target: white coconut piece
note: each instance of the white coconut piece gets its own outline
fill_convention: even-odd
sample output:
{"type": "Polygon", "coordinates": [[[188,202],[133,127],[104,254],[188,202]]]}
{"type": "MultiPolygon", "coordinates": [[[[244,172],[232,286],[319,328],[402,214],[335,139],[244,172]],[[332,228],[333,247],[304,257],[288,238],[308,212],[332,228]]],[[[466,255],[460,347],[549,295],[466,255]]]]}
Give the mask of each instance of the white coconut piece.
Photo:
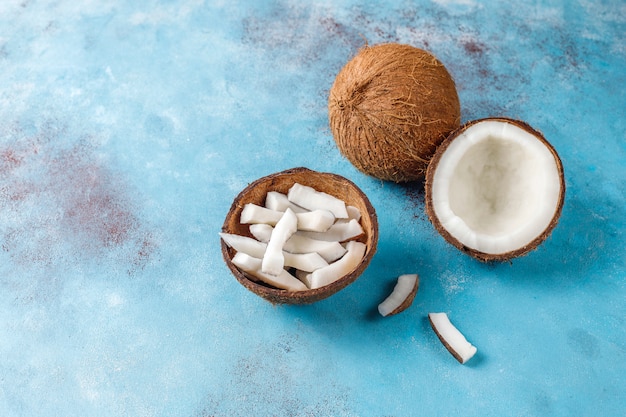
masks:
{"type": "MultiPolygon", "coordinates": [[[[335,217],[330,211],[326,210],[318,209],[319,210],[307,211],[295,214],[298,220],[298,229],[304,231],[323,232],[329,229],[335,223],[335,217]]],[[[241,213],[240,220],[241,224],[266,224],[275,226],[282,217],[284,212],[269,209],[252,203],[248,203],[244,207],[241,213]]]]}
{"type": "Polygon", "coordinates": [[[451,354],[462,364],[466,363],[470,359],[472,358],[477,351],[477,348],[467,341],[463,334],[451,323],[446,313],[429,313],[428,315],[431,326],[442,343],[451,354]]]}
{"type": "MultiPolygon", "coordinates": [[[[263,259],[267,247],[267,243],[258,241],[258,240],[244,236],[233,234],[223,233],[219,233],[220,237],[225,241],[228,246],[233,248],[238,252],[242,252],[256,258],[263,259]]],[[[317,269],[327,266],[328,262],[318,254],[314,252],[308,253],[292,253],[283,251],[284,261],[284,266],[296,268],[307,272],[311,272],[317,269]]]]}
{"type": "MultiPolygon", "coordinates": [[[[337,241],[323,241],[312,239],[307,237],[294,234],[287,241],[283,247],[284,251],[296,254],[301,254],[314,252],[319,254],[326,262],[330,263],[340,258],[346,253],[346,249],[337,241]]],[[[254,224],[250,226],[250,232],[257,240],[264,242],[268,242],[273,229],[272,226],[264,224],[254,224]]]]}
{"type": "Polygon", "coordinates": [[[256,224],[260,223],[275,226],[282,216],[283,212],[276,211],[252,203],[244,204],[240,217],[240,224],[256,224]]]}
{"type": "Polygon", "coordinates": [[[331,211],[336,218],[348,218],[348,214],[345,202],[329,194],[318,191],[311,187],[302,185],[295,182],[289,190],[287,195],[289,200],[295,204],[310,210],[323,209],[331,211]]]}
{"type": "Polygon", "coordinates": [[[272,225],[265,224],[259,223],[261,224],[252,224],[249,226],[249,230],[252,235],[256,239],[262,242],[268,242],[271,236],[273,229],[272,225]]]}
{"type": "Polygon", "coordinates": [[[292,253],[306,253],[313,252],[317,253],[326,261],[330,263],[335,261],[343,256],[347,250],[339,242],[333,241],[320,241],[295,234],[285,243],[285,250],[292,253]]]}
{"type": "Polygon", "coordinates": [[[298,230],[316,232],[326,232],[335,222],[335,218],[331,211],[318,209],[309,212],[297,213],[296,215],[298,222],[297,226],[298,230]]]}
{"type": "Polygon", "coordinates": [[[296,214],[288,207],[276,225],[267,244],[267,248],[262,260],[262,272],[267,274],[276,275],[280,274],[284,267],[284,262],[283,247],[285,243],[297,229],[297,219],[296,214]]]}
{"type": "Polygon", "coordinates": [[[409,306],[415,296],[419,282],[418,274],[403,274],[398,277],[397,282],[392,292],[383,302],[378,305],[378,310],[381,315],[385,317],[391,314],[396,314],[405,309],[409,306]]]}
{"type": "Polygon", "coordinates": [[[242,252],[238,252],[232,259],[233,264],[250,275],[268,284],[280,289],[284,289],[288,291],[300,291],[307,290],[307,286],[284,269],[281,270],[279,274],[273,275],[262,272],[262,260],[257,258],[252,257],[242,252]]]}
{"type": "Polygon", "coordinates": [[[298,254],[283,251],[284,259],[284,263],[285,267],[290,267],[306,272],[312,272],[318,269],[323,268],[330,264],[322,257],[318,253],[314,252],[298,254]]]}
{"type": "Polygon", "coordinates": [[[290,208],[296,213],[301,213],[310,211],[293,203],[288,200],[287,195],[276,191],[269,191],[266,196],[265,205],[266,208],[277,211],[284,212],[286,208],[290,208]]]}
{"type": "Polygon", "coordinates": [[[544,240],[555,225],[562,207],[564,190],[562,165],[555,151],[539,132],[520,122],[503,119],[484,119],[468,126],[457,135],[452,135],[437,152],[429,167],[426,190],[427,210],[435,226],[446,239],[461,249],[482,260],[503,260],[526,253],[544,240]]]}
{"type": "Polygon", "coordinates": [[[357,267],[363,258],[367,246],[364,243],[356,241],[351,241],[346,244],[347,253],[341,258],[325,267],[312,272],[310,276],[307,279],[310,284],[311,289],[319,288],[330,284],[350,272],[357,267]]]}
{"type": "Polygon", "coordinates": [[[234,249],[238,252],[242,252],[256,258],[262,258],[265,254],[267,246],[267,242],[261,242],[255,239],[240,235],[221,232],[220,236],[228,246],[234,249]]]}
{"type": "Polygon", "coordinates": [[[308,237],[312,239],[326,241],[344,242],[362,235],[365,232],[359,222],[355,218],[347,221],[337,220],[326,232],[298,231],[296,235],[308,237]]]}
{"type": "Polygon", "coordinates": [[[300,280],[302,282],[307,286],[307,288],[311,289],[311,281],[310,283],[311,273],[309,272],[300,270],[296,270],[295,273],[296,278],[300,280]]]}
{"type": "Polygon", "coordinates": [[[348,205],[347,204],[346,208],[348,215],[348,219],[354,219],[358,221],[360,220],[361,216],[360,210],[357,207],[348,205]]]}

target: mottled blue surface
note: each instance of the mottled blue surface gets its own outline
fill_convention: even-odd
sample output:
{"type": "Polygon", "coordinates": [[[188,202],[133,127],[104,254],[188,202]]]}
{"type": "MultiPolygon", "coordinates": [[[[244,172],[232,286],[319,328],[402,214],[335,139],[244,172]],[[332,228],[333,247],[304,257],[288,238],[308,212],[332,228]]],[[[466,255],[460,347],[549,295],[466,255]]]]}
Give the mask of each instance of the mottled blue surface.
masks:
{"type": "Polygon", "coordinates": [[[623,1],[507,1],[441,0],[430,2],[248,1],[1,0],[0,11],[0,416],[19,416],[454,416],[620,416],[626,411],[626,214],[626,6],[623,1]],[[543,132],[562,157],[568,186],[562,218],[554,233],[538,250],[509,264],[481,265],[444,242],[425,217],[421,188],[380,182],[356,171],[338,152],[328,128],[326,99],[335,74],[364,42],[398,41],[431,50],[445,63],[456,80],[465,121],[488,116],[521,118],[543,132]],[[380,217],[379,250],[361,279],[337,295],[309,307],[273,306],[242,288],[222,262],[217,234],[232,200],[251,180],[298,165],[347,176],[366,192],[380,217]],[[467,365],[460,365],[443,348],[427,323],[426,313],[444,310],[479,351],[467,365]],[[399,274],[419,272],[422,284],[412,308],[385,320],[375,312],[399,274]]]}

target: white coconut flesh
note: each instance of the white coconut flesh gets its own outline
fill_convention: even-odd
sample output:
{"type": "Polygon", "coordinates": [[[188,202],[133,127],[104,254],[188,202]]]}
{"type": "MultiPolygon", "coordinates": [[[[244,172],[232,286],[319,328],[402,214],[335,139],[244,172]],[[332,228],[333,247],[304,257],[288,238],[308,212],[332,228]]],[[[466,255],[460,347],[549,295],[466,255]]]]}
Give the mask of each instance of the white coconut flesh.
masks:
{"type": "Polygon", "coordinates": [[[446,313],[429,313],[428,316],[432,327],[438,337],[449,351],[460,363],[464,364],[476,354],[477,348],[467,341],[465,337],[450,321],[446,313]]]}
{"type": "Polygon", "coordinates": [[[435,214],[441,224],[454,238],[467,247],[488,254],[504,254],[520,248],[531,242],[548,228],[558,208],[561,189],[561,180],[558,163],[548,147],[531,133],[515,125],[501,121],[491,120],[473,124],[452,141],[441,156],[432,180],[432,203],[435,214]]]}

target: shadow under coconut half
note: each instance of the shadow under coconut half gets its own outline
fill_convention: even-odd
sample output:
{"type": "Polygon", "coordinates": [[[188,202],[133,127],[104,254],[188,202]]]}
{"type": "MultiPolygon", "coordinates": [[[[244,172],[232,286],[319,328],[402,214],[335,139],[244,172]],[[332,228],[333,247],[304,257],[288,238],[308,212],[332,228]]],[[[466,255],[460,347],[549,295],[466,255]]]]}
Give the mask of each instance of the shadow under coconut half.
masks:
{"type": "Polygon", "coordinates": [[[263,206],[268,192],[272,191],[287,194],[290,188],[296,183],[313,188],[317,191],[325,193],[344,201],[346,205],[357,207],[360,213],[360,223],[364,233],[354,239],[366,245],[365,252],[357,266],[350,272],[329,284],[318,288],[299,291],[289,291],[273,287],[258,280],[241,271],[232,261],[237,251],[230,247],[222,239],[221,247],[224,260],[235,277],[244,287],[274,304],[310,304],[326,298],[336,293],[355,281],[365,271],[376,251],[378,240],[378,225],[377,216],[373,207],[365,194],[353,183],[344,177],[331,173],[323,173],[300,167],[280,172],[263,177],[248,185],[234,200],[228,212],[221,232],[243,236],[252,237],[249,225],[240,223],[241,213],[245,205],[249,203],[263,206]]]}
{"type": "Polygon", "coordinates": [[[452,133],[438,148],[428,167],[425,186],[426,211],[435,228],[447,241],[459,249],[482,261],[502,261],[524,255],[538,247],[550,234],[558,222],[564,201],[565,185],[562,163],[556,151],[543,135],[524,122],[506,118],[488,118],[469,122],[452,133]]]}

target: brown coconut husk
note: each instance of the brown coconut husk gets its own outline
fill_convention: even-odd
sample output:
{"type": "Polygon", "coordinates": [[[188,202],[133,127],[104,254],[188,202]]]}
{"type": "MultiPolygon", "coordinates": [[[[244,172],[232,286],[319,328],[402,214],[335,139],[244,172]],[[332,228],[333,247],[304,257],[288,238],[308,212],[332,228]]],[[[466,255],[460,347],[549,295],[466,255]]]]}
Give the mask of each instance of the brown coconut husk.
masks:
{"type": "Polygon", "coordinates": [[[362,260],[356,269],[332,283],[323,287],[309,290],[292,292],[272,287],[249,276],[241,271],[232,263],[232,259],[236,252],[221,240],[221,249],[224,260],[234,276],[244,287],[274,304],[310,304],[326,298],[343,289],[355,281],[365,270],[376,252],[378,240],[378,222],[376,213],[367,196],[351,181],[337,174],[317,172],[306,168],[300,167],[272,174],[261,178],[248,185],[234,200],[228,212],[221,231],[251,237],[249,225],[240,223],[240,214],[246,203],[253,203],[259,205],[264,205],[266,196],[269,191],[276,191],[286,194],[291,186],[296,182],[334,196],[342,200],[348,205],[356,206],[361,214],[360,223],[365,233],[355,239],[366,244],[366,250],[362,260]]]}
{"type": "Polygon", "coordinates": [[[423,179],[429,162],[437,147],[449,133],[460,126],[460,104],[454,81],[443,64],[431,53],[413,46],[394,43],[363,47],[339,72],[330,91],[328,106],[331,131],[342,154],[360,171],[380,179],[403,182],[423,179]]]}
{"type": "Polygon", "coordinates": [[[534,250],[548,238],[558,223],[561,215],[565,196],[565,183],[563,166],[560,158],[555,148],[547,141],[542,133],[523,121],[504,117],[491,117],[470,121],[452,132],[449,136],[438,148],[432,159],[427,171],[425,185],[425,207],[428,218],[440,235],[451,244],[463,252],[483,262],[500,262],[523,256],[534,250]],[[484,121],[498,121],[512,124],[526,131],[542,142],[551,153],[555,160],[561,184],[557,207],[551,221],[544,231],[529,243],[515,250],[499,254],[491,254],[482,252],[466,246],[460,242],[445,229],[437,217],[433,206],[432,195],[432,185],[435,172],[441,158],[452,142],[471,126],[484,121]]]}

